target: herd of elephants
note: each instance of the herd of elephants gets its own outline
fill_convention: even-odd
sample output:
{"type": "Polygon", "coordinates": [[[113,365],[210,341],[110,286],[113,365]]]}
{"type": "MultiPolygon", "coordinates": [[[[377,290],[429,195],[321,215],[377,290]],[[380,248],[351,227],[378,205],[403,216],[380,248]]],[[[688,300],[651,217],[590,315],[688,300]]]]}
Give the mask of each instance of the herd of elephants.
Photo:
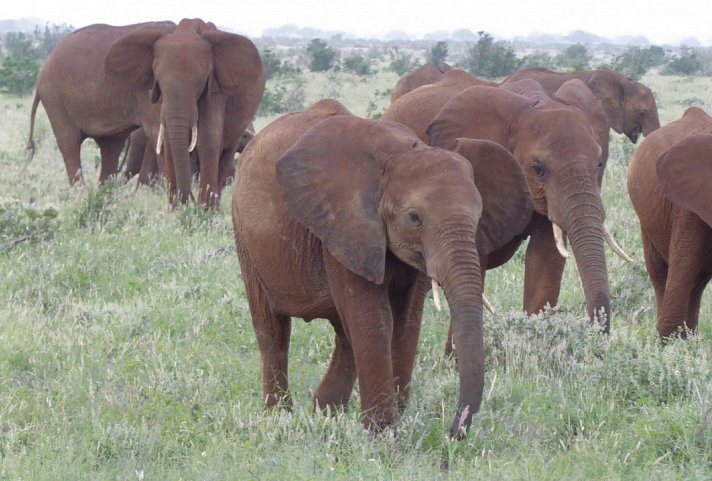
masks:
{"type": "Polygon", "coordinates": [[[578,267],[589,317],[608,333],[612,313],[604,242],[626,259],[607,227],[600,191],[607,160],[610,128],[633,141],[646,136],[631,159],[628,175],[628,192],[640,220],[645,261],[657,302],[657,329],[660,337],[683,336],[696,329],[702,293],[712,274],[712,119],[700,108],[690,107],[681,118],[661,128],[653,92],[647,87],[609,69],[560,73],[540,68],[524,69],[498,83],[479,79],[462,70],[428,64],[403,77],[394,88],[391,104],[378,121],[359,118],[334,99],[320,100],[304,111],[285,115],[255,134],[249,128],[265,89],[265,74],[257,48],[248,38],[218,30],[213,23],[188,18],[179,23],[155,22],[124,26],[93,25],[77,30],[61,41],[41,69],[32,110],[31,132],[39,102],[45,108],[71,183],[82,180],[80,145],[87,136],[98,143],[101,153],[100,182],[117,173],[120,153],[131,135],[126,178],[140,172],[142,182],[164,174],[171,203],[192,201],[192,180],[199,177],[198,203],[216,209],[225,183],[234,176],[232,215],[237,253],[262,361],[264,399],[267,406],[288,405],[288,355],[292,317],[328,319],[336,334],[331,362],[313,397],[318,408],[346,406],[358,379],[365,427],[376,431],[396,423],[408,399],[426,293],[442,286],[448,301],[451,323],[446,350],[456,352],[460,389],[451,435],[463,437],[482,401],[485,365],[483,342],[483,287],[485,272],[508,262],[526,238],[523,308],[529,314],[557,304],[569,244],[578,267]]]}

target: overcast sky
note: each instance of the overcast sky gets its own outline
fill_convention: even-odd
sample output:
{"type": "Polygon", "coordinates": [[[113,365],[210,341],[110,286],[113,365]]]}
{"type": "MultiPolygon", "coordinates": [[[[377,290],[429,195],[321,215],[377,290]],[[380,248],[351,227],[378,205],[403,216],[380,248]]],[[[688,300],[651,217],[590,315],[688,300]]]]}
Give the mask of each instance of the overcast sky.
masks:
{"type": "Polygon", "coordinates": [[[608,37],[643,35],[654,43],[673,43],[688,37],[696,37],[705,44],[712,44],[712,0],[679,0],[672,2],[657,0],[432,0],[261,0],[254,1],[216,0],[120,0],[109,2],[105,0],[3,0],[0,15],[6,19],[37,17],[56,23],[66,23],[78,27],[94,23],[124,24],[153,20],[179,20],[185,17],[198,17],[252,36],[259,36],[265,28],[294,24],[300,27],[317,27],[322,29],[346,31],[363,36],[380,36],[395,30],[417,35],[437,31],[465,28],[475,32],[483,29],[498,38],[509,38],[534,32],[561,34],[582,30],[608,37]]]}

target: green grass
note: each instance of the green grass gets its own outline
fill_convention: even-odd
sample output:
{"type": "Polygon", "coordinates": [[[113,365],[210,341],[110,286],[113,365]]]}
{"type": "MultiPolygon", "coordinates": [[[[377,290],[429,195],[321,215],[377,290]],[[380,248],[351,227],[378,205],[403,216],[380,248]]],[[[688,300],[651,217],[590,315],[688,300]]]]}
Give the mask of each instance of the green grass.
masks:
{"type": "MultiPolygon", "coordinates": [[[[191,206],[169,211],[164,190],[113,183],[96,188],[98,152],[89,141],[83,151],[87,185],[70,188],[44,113],[39,116],[36,159],[24,170],[24,155],[30,99],[0,98],[4,121],[0,134],[0,246],[0,337],[0,480],[137,480],[142,471],[146,480],[293,480],[350,479],[413,480],[429,479],[708,480],[712,478],[712,293],[704,297],[698,336],[661,347],[656,339],[654,300],[643,262],[637,221],[625,190],[626,168],[634,148],[623,137],[614,134],[603,193],[609,222],[622,247],[637,260],[629,265],[610,254],[608,261],[615,316],[610,337],[602,338],[587,324],[581,285],[574,265],[567,266],[559,308],[532,318],[521,315],[522,258],[488,274],[486,291],[498,314],[486,316],[487,377],[483,405],[465,442],[451,441],[446,435],[458,389],[455,365],[441,357],[449,319],[428,300],[411,401],[398,429],[373,436],[361,429],[357,394],[349,411],[332,416],[312,412],[310,396],[329,361],[333,336],[327,322],[294,322],[290,374],[295,407],[292,413],[262,411],[259,355],[235,255],[229,215],[230,188],[225,190],[220,213],[213,216],[191,206]]],[[[650,75],[643,79],[657,94],[663,124],[677,118],[691,102],[712,109],[710,80],[650,75]]],[[[383,75],[371,80],[345,80],[338,76],[308,74],[305,101],[336,94],[352,110],[364,116],[376,89],[387,89],[393,78],[383,75]]]]}

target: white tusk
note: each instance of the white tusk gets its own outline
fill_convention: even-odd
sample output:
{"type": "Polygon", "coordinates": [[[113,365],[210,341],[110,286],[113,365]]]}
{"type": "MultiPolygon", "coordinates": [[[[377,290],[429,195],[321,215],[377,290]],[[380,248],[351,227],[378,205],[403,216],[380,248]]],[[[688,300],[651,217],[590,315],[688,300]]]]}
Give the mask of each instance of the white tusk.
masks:
{"type": "Polygon", "coordinates": [[[605,221],[603,225],[603,230],[605,239],[613,251],[620,257],[627,262],[632,263],[633,259],[625,253],[615,240],[613,236],[608,227],[605,221]]]}
{"type": "Polygon", "coordinates": [[[198,134],[197,127],[197,122],[193,127],[191,133],[191,142],[189,148],[189,152],[191,152],[194,150],[197,143],[197,132],[198,134]]]}
{"type": "Polygon", "coordinates": [[[486,310],[492,314],[495,314],[495,312],[492,306],[486,297],[484,293],[482,295],[482,300],[483,306],[486,310]]]}
{"type": "Polygon", "coordinates": [[[431,278],[432,287],[434,304],[438,312],[442,310],[442,305],[440,300],[439,291],[439,287],[437,282],[436,280],[431,278]]]}
{"type": "Polygon", "coordinates": [[[160,155],[162,150],[162,146],[164,134],[164,126],[161,122],[160,125],[158,135],[158,139],[156,145],[156,155],[160,155]]]}
{"type": "Polygon", "coordinates": [[[568,258],[568,252],[564,240],[564,235],[562,229],[557,224],[552,222],[552,227],[557,249],[560,255],[564,258],[568,258]]]}

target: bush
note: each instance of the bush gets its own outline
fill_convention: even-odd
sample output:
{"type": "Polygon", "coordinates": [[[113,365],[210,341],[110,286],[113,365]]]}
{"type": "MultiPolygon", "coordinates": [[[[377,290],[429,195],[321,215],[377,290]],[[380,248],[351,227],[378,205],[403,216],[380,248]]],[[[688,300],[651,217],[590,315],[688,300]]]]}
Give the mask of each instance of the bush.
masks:
{"type": "Polygon", "coordinates": [[[662,65],[665,61],[666,54],[663,48],[655,46],[644,48],[634,46],[628,48],[625,52],[617,56],[613,59],[612,66],[613,69],[630,77],[635,80],[639,80],[650,68],[662,65]]]}
{"type": "Polygon", "coordinates": [[[370,62],[361,55],[359,54],[354,54],[345,58],[342,63],[344,70],[363,76],[365,75],[369,75],[373,73],[370,62]]]}
{"type": "Polygon", "coordinates": [[[20,58],[12,56],[8,56],[4,60],[0,69],[0,91],[11,95],[20,96],[26,95],[31,93],[35,87],[40,67],[39,61],[29,58],[20,58]]]}
{"type": "Polygon", "coordinates": [[[389,69],[401,76],[413,70],[419,66],[419,63],[413,59],[412,55],[402,52],[396,47],[389,50],[390,62],[389,69]]]}
{"type": "Polygon", "coordinates": [[[299,111],[303,109],[305,100],[304,81],[300,78],[296,78],[284,83],[270,83],[265,90],[258,112],[257,116],[264,116],[299,111]]]}
{"type": "Polygon", "coordinates": [[[693,75],[700,73],[702,69],[702,65],[694,49],[687,47],[682,47],[679,55],[674,55],[665,68],[664,73],[670,74],[693,75]]]}
{"type": "Polygon", "coordinates": [[[538,51],[531,54],[525,56],[522,60],[519,68],[538,67],[547,68],[551,69],[555,68],[555,61],[548,52],[542,51],[538,51]]]}
{"type": "Polygon", "coordinates": [[[478,31],[479,38],[478,43],[469,49],[465,61],[466,67],[473,75],[485,77],[503,77],[511,74],[519,68],[522,62],[516,55],[514,50],[508,42],[495,42],[493,37],[485,31],[478,31]]]}
{"type": "Polygon", "coordinates": [[[443,41],[438,41],[430,50],[426,55],[427,62],[436,65],[442,65],[447,58],[448,54],[448,46],[447,42],[443,41]]]}
{"type": "Polygon", "coordinates": [[[336,51],[330,47],[326,42],[318,38],[312,39],[307,48],[307,53],[309,57],[309,66],[310,70],[315,72],[322,71],[326,71],[331,69],[336,65],[337,55],[336,51]]]}
{"type": "Polygon", "coordinates": [[[568,70],[585,70],[589,65],[591,58],[585,45],[578,43],[568,47],[556,56],[556,63],[558,67],[568,70]]]}
{"type": "Polygon", "coordinates": [[[286,62],[274,51],[267,46],[260,54],[263,66],[265,70],[267,79],[272,79],[286,75],[295,74],[299,72],[296,67],[286,62]]]}

